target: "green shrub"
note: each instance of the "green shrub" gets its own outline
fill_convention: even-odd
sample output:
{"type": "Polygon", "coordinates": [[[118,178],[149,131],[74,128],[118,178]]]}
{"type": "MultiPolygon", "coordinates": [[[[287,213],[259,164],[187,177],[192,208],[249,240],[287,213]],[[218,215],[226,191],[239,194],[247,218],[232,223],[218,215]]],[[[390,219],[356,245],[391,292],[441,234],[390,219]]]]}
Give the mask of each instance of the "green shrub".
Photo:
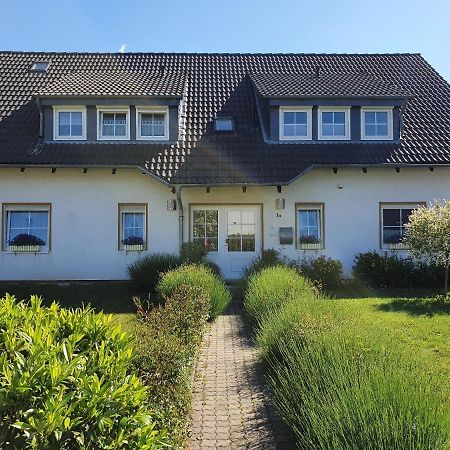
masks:
{"type": "Polygon", "coordinates": [[[111,322],[111,317],[95,313],[88,308],[69,310],[61,309],[55,302],[48,308],[42,306],[39,298],[32,296],[30,303],[20,302],[7,295],[0,303],[0,448],[25,449],[155,449],[164,447],[164,434],[155,427],[155,417],[143,406],[149,393],[131,369],[132,350],[129,337],[111,322]]]}
{"type": "Polygon", "coordinates": [[[436,266],[428,264],[424,262],[415,262],[408,258],[401,258],[395,254],[391,255],[386,253],[381,255],[375,251],[356,254],[353,270],[354,276],[371,287],[376,288],[397,288],[420,287],[438,287],[442,285],[443,281],[443,273],[436,266]]]}
{"type": "Polygon", "coordinates": [[[245,309],[253,323],[257,325],[261,323],[266,317],[276,312],[281,306],[297,296],[302,296],[306,291],[308,294],[313,292],[313,288],[310,282],[300,276],[294,268],[279,266],[266,268],[254,274],[248,281],[244,296],[244,305],[245,309]]]}
{"type": "Polygon", "coordinates": [[[134,299],[138,307],[138,315],[139,321],[136,329],[137,355],[135,359],[135,364],[143,381],[150,388],[149,405],[152,409],[159,412],[159,426],[169,430],[170,443],[177,448],[182,448],[187,438],[191,400],[191,383],[194,358],[204,333],[210,308],[209,297],[201,287],[186,285],[179,285],[165,298],[164,305],[147,310],[138,299],[134,299]]]}
{"type": "Polygon", "coordinates": [[[317,258],[301,261],[298,267],[301,274],[305,276],[325,291],[331,291],[339,288],[343,286],[343,266],[341,261],[330,258],[326,258],[324,255],[317,258]]]}
{"type": "Polygon", "coordinates": [[[175,268],[180,265],[179,258],[170,254],[156,253],[138,259],[128,266],[128,271],[130,278],[140,286],[151,291],[154,291],[162,273],[175,268]]]}
{"type": "Polygon", "coordinates": [[[186,264],[199,264],[203,263],[205,258],[207,254],[207,250],[202,243],[197,241],[183,243],[180,250],[180,257],[181,263],[186,264]]]}
{"type": "Polygon", "coordinates": [[[445,449],[448,436],[446,417],[441,407],[441,400],[434,391],[428,375],[417,369],[414,363],[398,354],[373,345],[373,341],[364,336],[357,339],[336,333],[336,326],[329,332],[324,325],[321,330],[304,328],[301,334],[280,340],[276,345],[275,357],[268,358],[271,369],[269,380],[277,409],[296,435],[298,447],[304,449],[331,449],[335,450],[360,449],[400,450],[405,449],[445,449]]]}
{"type": "Polygon", "coordinates": [[[285,261],[281,258],[279,252],[273,249],[267,249],[262,251],[261,255],[253,260],[250,264],[244,271],[243,277],[246,284],[252,275],[259,272],[265,268],[272,267],[280,265],[285,265],[285,261]]]}
{"type": "Polygon", "coordinates": [[[210,269],[203,265],[192,265],[184,265],[178,268],[165,273],[161,278],[157,288],[157,292],[161,298],[166,298],[181,285],[188,285],[201,287],[207,293],[210,303],[210,319],[213,320],[224,311],[231,301],[231,294],[229,290],[221,279],[213,273],[210,269]]]}

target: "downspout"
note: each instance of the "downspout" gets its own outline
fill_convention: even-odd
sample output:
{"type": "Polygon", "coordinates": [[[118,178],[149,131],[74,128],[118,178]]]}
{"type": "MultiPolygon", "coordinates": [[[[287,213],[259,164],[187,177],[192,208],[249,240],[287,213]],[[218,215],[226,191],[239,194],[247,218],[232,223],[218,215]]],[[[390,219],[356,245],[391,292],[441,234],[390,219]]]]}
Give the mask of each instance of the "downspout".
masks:
{"type": "Polygon", "coordinates": [[[178,207],[179,215],[179,245],[180,251],[184,241],[184,210],[181,195],[182,186],[180,186],[176,188],[176,199],[178,207]]]}

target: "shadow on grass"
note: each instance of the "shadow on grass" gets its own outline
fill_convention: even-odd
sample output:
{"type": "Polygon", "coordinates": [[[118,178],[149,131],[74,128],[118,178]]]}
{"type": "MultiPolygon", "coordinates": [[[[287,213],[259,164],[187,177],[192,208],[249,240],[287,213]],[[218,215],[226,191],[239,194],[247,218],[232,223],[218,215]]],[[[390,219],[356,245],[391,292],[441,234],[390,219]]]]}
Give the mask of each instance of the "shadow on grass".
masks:
{"type": "Polygon", "coordinates": [[[142,298],[147,298],[147,293],[140,290],[132,283],[128,281],[118,282],[73,282],[67,283],[63,282],[45,283],[32,282],[24,283],[0,283],[0,297],[2,297],[7,293],[13,295],[18,299],[29,299],[31,295],[37,295],[43,298],[44,304],[50,305],[55,299],[63,308],[76,308],[89,304],[98,312],[102,311],[108,314],[112,314],[135,313],[136,310],[132,300],[133,296],[139,296],[142,298]]]}
{"type": "Polygon", "coordinates": [[[431,317],[438,314],[450,314],[450,298],[441,296],[432,298],[397,298],[388,303],[377,306],[377,309],[386,312],[405,312],[413,316],[426,315],[431,317]]]}

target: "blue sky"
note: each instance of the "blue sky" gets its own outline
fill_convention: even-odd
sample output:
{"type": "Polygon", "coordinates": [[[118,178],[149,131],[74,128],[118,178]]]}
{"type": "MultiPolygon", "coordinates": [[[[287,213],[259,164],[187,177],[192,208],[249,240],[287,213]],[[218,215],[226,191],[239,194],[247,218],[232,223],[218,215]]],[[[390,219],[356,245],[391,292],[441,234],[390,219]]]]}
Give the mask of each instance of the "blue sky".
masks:
{"type": "Polygon", "coordinates": [[[123,46],[130,52],[152,51],[181,52],[327,52],[335,53],[408,52],[420,52],[446,79],[450,81],[450,0],[444,0],[237,0],[129,0],[125,1],[113,0],[39,0],[11,1],[1,0],[0,46],[2,50],[100,51],[116,52],[123,46]]]}

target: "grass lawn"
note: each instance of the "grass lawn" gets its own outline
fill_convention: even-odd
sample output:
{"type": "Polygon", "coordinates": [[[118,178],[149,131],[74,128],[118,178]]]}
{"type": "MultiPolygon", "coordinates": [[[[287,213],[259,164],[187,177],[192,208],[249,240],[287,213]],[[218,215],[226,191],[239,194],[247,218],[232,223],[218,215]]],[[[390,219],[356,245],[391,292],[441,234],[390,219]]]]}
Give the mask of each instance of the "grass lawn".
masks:
{"type": "Polygon", "coordinates": [[[46,304],[50,304],[53,300],[57,300],[62,307],[78,307],[84,304],[89,304],[97,311],[103,311],[108,314],[112,314],[115,320],[119,321],[125,330],[132,332],[134,327],[135,309],[132,299],[133,296],[141,296],[141,298],[146,298],[147,294],[139,290],[131,282],[125,281],[123,282],[89,282],[57,283],[40,283],[35,282],[23,283],[8,283],[0,282],[0,297],[3,297],[5,293],[9,293],[19,299],[26,299],[35,294],[41,296],[46,304]]]}
{"type": "Polygon", "coordinates": [[[351,296],[334,299],[338,307],[345,310],[351,327],[353,323],[356,330],[360,328],[368,329],[376,335],[383,336],[389,335],[393,337],[396,344],[400,345],[413,355],[431,371],[439,374],[450,392],[450,301],[436,299],[424,297],[417,297],[389,296],[355,297],[351,296]]]}

